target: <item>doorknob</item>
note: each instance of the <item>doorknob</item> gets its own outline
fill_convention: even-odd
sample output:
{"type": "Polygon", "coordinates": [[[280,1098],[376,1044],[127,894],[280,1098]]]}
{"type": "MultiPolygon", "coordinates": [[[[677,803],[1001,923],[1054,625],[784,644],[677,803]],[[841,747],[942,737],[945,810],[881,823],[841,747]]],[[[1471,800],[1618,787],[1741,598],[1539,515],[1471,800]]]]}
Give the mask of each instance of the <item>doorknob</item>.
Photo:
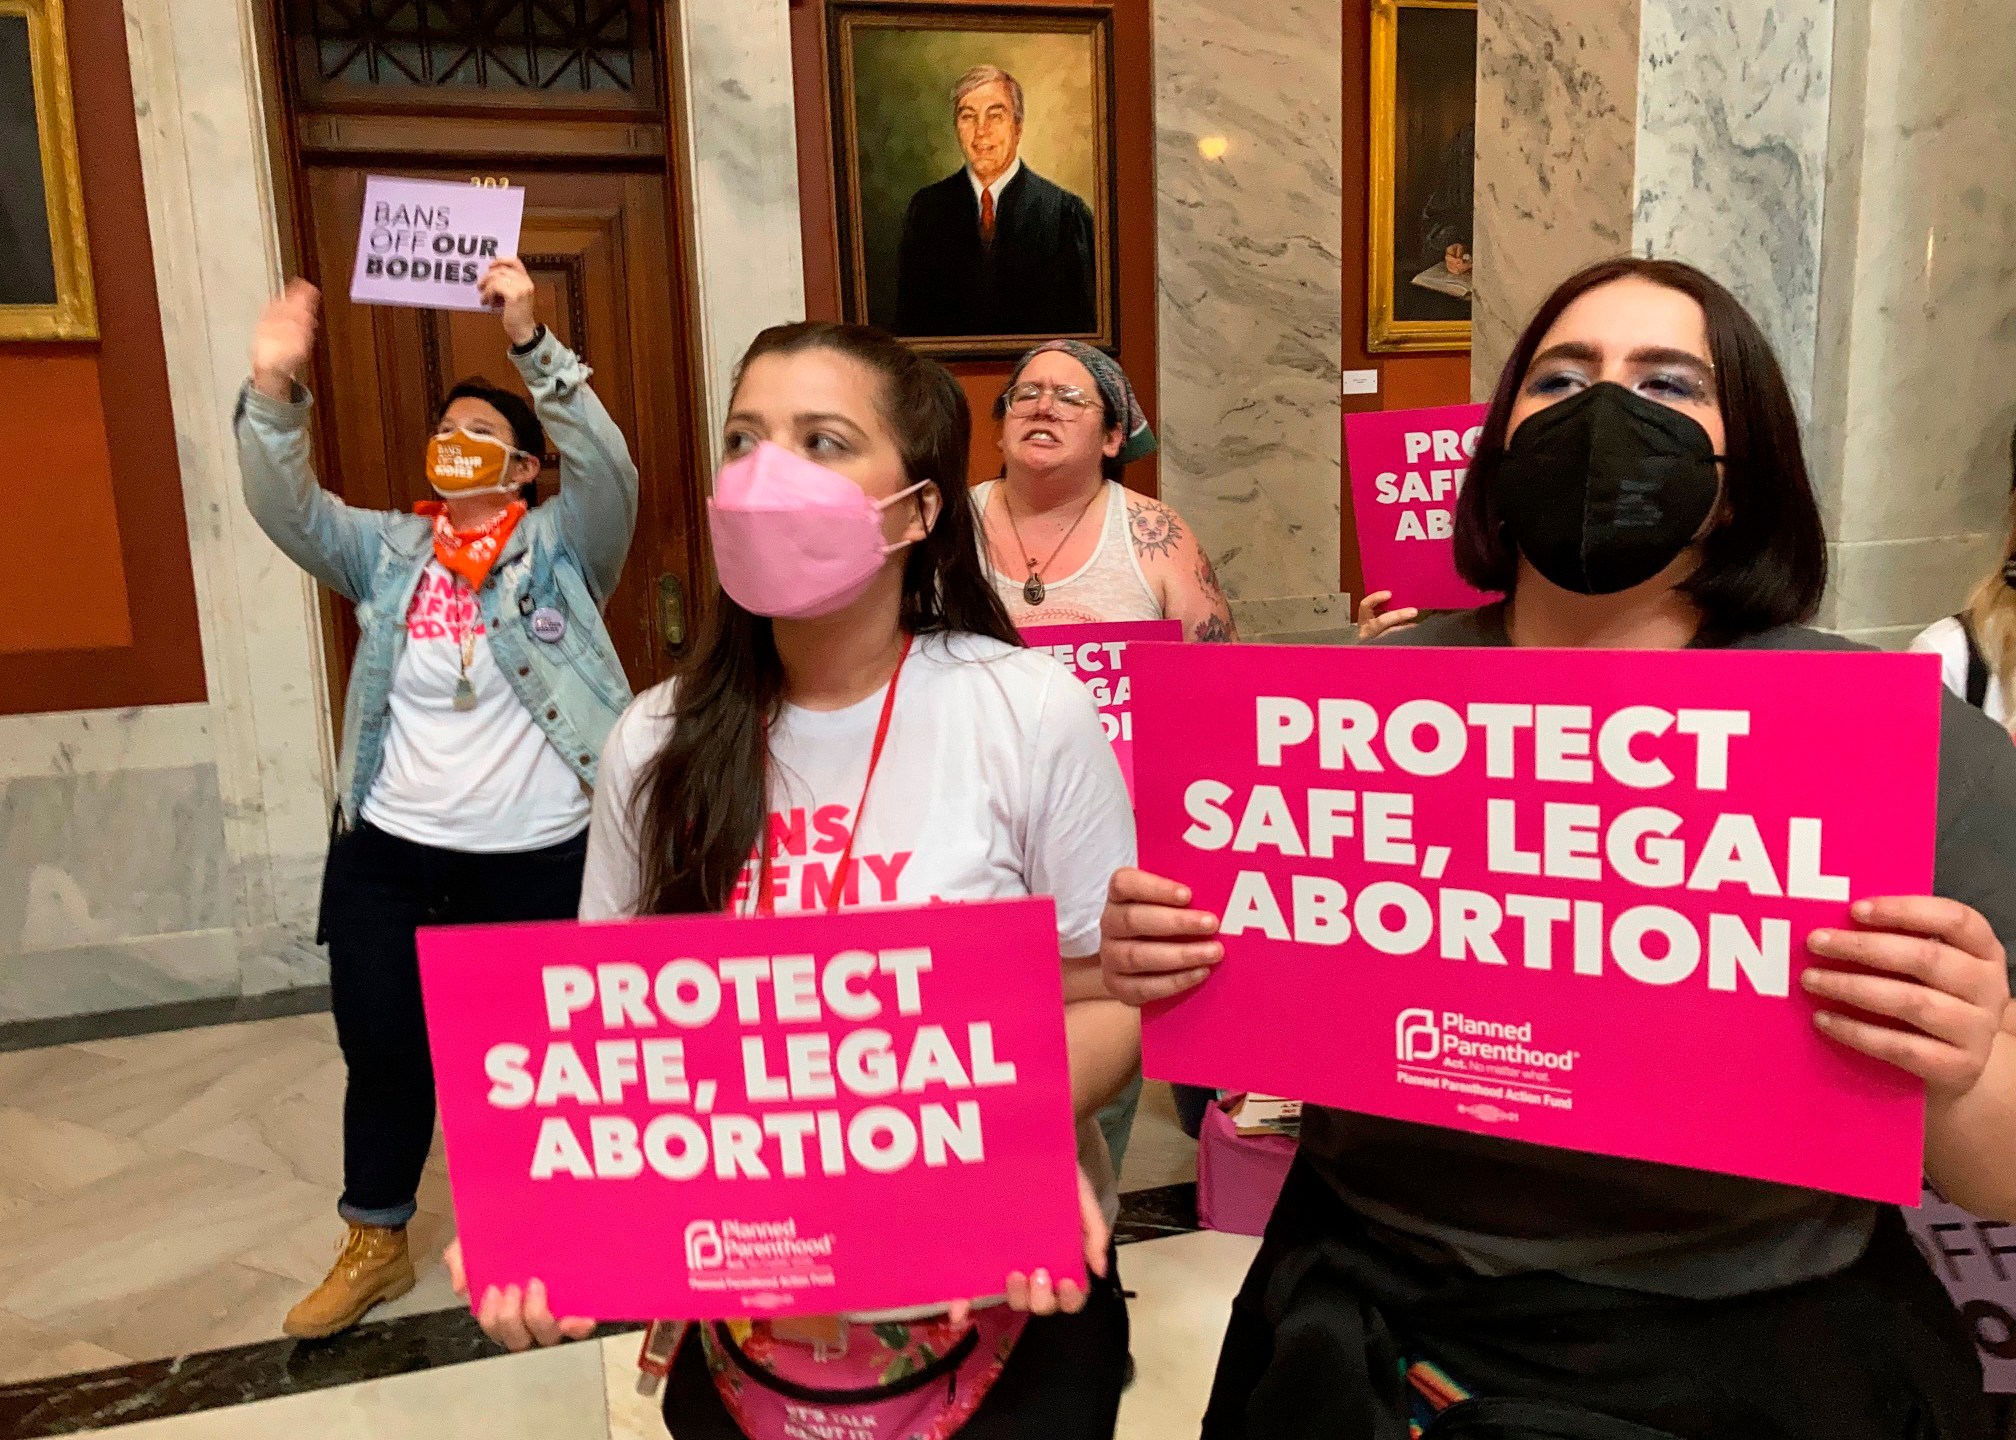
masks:
{"type": "Polygon", "coordinates": [[[678,576],[667,572],[658,578],[658,622],[663,645],[667,651],[677,651],[686,641],[686,621],[683,580],[678,576]]]}

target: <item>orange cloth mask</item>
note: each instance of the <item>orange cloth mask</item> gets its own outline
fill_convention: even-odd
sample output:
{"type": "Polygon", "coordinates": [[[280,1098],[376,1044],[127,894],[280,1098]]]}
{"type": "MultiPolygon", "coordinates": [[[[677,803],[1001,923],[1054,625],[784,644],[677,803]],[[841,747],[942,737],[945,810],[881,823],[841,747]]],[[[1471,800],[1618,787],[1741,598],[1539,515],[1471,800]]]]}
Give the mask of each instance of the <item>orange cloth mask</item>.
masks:
{"type": "Polygon", "coordinates": [[[520,452],[494,437],[476,434],[463,428],[432,436],[427,443],[426,468],[429,481],[437,493],[447,497],[507,491],[512,488],[506,477],[513,459],[520,452]]]}
{"type": "Polygon", "coordinates": [[[529,510],[527,504],[520,500],[513,502],[484,525],[471,532],[458,531],[450,522],[445,504],[438,502],[426,502],[417,507],[417,513],[433,518],[435,557],[444,568],[465,580],[472,590],[480,590],[516,527],[529,510]]]}

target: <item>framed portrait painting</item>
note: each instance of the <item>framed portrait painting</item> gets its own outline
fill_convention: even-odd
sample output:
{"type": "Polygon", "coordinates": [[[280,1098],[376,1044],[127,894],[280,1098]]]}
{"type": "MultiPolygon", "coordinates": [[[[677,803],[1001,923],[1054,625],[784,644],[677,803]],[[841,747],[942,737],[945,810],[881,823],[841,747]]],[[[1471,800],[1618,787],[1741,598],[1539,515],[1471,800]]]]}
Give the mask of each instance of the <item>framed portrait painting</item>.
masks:
{"type": "Polygon", "coordinates": [[[1111,10],[836,2],[830,8],[829,52],[843,299],[848,320],[877,325],[944,359],[1015,355],[1038,341],[1069,336],[1111,350],[1118,343],[1111,10]]]}
{"type": "Polygon", "coordinates": [[[96,338],[97,328],[71,92],[62,0],[0,0],[0,340],[67,340],[96,338]]]}
{"type": "Polygon", "coordinates": [[[1368,352],[1464,349],[1471,339],[1473,185],[1475,144],[1477,17],[1475,0],[1374,0],[1372,13],[1368,268],[1368,352]]]}

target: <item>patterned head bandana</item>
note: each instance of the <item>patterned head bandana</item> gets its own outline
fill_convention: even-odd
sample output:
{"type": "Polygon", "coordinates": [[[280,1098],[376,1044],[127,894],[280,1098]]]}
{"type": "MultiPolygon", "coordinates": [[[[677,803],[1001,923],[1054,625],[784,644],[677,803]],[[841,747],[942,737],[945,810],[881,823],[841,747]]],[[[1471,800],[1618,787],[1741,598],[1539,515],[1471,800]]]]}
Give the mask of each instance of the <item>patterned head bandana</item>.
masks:
{"type": "Polygon", "coordinates": [[[1076,340],[1056,340],[1034,347],[1019,360],[1004,389],[1003,395],[1019,381],[1023,372],[1035,357],[1047,352],[1063,353],[1080,362],[1094,378],[1109,417],[1116,417],[1125,437],[1118,459],[1125,464],[1149,455],[1157,449],[1157,441],[1128,378],[1118,363],[1100,350],[1076,340]]]}

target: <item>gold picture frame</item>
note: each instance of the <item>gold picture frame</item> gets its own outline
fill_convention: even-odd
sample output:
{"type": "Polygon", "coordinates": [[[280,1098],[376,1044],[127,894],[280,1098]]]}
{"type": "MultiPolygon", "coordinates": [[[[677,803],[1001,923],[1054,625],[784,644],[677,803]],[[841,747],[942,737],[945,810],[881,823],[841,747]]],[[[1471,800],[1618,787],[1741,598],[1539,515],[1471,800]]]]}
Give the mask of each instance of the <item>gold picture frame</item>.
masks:
{"type": "Polygon", "coordinates": [[[90,340],[98,338],[98,321],[92,277],[62,0],[0,0],[0,83],[13,87],[14,95],[0,94],[0,226],[0,265],[13,279],[0,275],[0,340],[90,340]],[[34,231],[34,181],[39,178],[43,229],[34,231]],[[23,76],[30,87],[32,107],[19,104],[23,76]],[[32,112],[33,136],[26,135],[25,119],[32,112]],[[9,283],[22,298],[9,299],[9,283]]]}
{"type": "MultiPolygon", "coordinates": [[[[1111,6],[1038,7],[880,0],[836,0],[829,6],[828,77],[843,312],[848,320],[873,324],[897,334],[919,351],[948,361],[1014,358],[1039,341],[1074,337],[1110,353],[1118,346],[1117,117],[1111,6]],[[1024,167],[1071,235],[1069,266],[1052,268],[1025,293],[1045,293],[1058,273],[1080,275],[1066,304],[991,302],[982,288],[969,297],[972,309],[1027,320],[1027,327],[987,328],[942,301],[959,253],[951,244],[920,246],[944,269],[911,291],[932,297],[918,303],[906,297],[904,275],[913,215],[942,225],[952,218],[927,201],[927,191],[942,199],[964,162],[954,130],[952,84],[974,63],[999,64],[1028,84],[1027,133],[1018,125],[1017,185],[1024,167]],[[1052,50],[1071,57],[1062,67],[1039,63],[1052,50]]],[[[991,244],[990,275],[1010,274],[1005,250],[991,244]]],[[[1003,246],[1016,196],[1003,191],[1003,246]]]]}
{"type": "MultiPolygon", "coordinates": [[[[1476,0],[1373,0],[1371,17],[1369,158],[1367,351],[1373,353],[1467,350],[1471,343],[1471,320],[1452,315],[1459,306],[1467,316],[1471,301],[1431,290],[1420,296],[1404,286],[1401,271],[1421,271],[1407,283],[1423,289],[1423,282],[1456,284],[1468,280],[1468,271],[1459,277],[1421,263],[1419,226],[1409,226],[1404,235],[1414,249],[1402,250],[1402,201],[1419,202],[1427,161],[1413,154],[1403,175],[1400,159],[1403,135],[1412,138],[1416,127],[1400,116],[1403,35],[1408,14],[1422,12],[1468,12],[1470,40],[1468,83],[1470,130],[1464,133],[1474,170],[1475,24],[1476,0]]],[[[1420,212],[1411,209],[1407,221],[1420,212]]]]}

